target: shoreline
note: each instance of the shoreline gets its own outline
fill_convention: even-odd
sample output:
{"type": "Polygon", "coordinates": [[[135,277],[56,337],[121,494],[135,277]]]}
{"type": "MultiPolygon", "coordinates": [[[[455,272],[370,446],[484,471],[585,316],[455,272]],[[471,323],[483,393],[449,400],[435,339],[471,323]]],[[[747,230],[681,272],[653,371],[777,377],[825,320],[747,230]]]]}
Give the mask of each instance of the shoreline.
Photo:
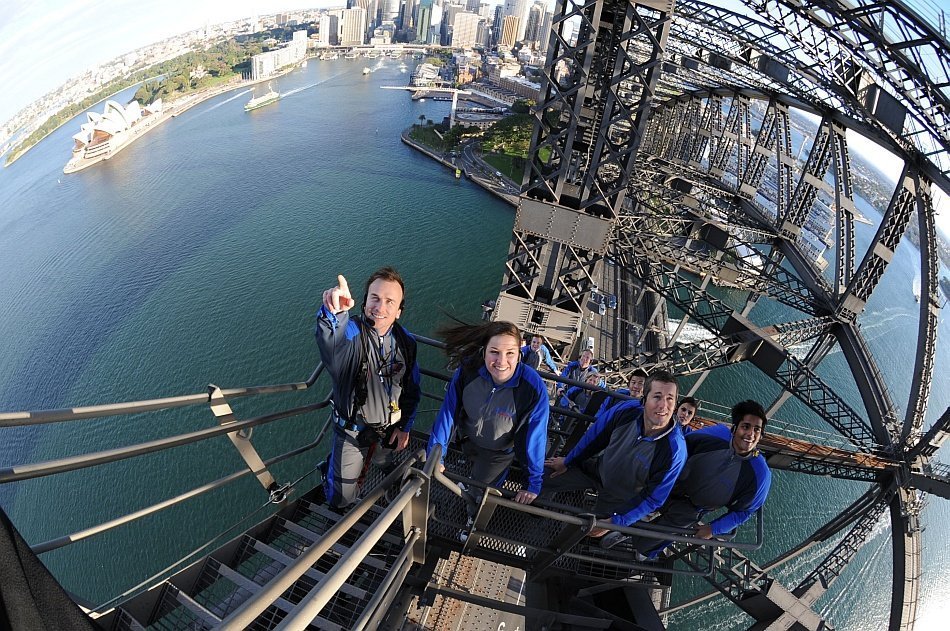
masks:
{"type": "Polygon", "coordinates": [[[436,161],[453,171],[457,169],[468,179],[515,208],[518,206],[518,197],[507,193],[499,187],[492,184],[490,180],[478,176],[466,170],[464,165],[458,165],[447,160],[441,155],[429,148],[411,139],[408,134],[408,130],[401,132],[400,137],[403,143],[436,161]]]}
{"type": "Polygon", "coordinates": [[[63,169],[64,174],[71,174],[85,169],[112,158],[151,130],[172,118],[176,117],[202,102],[228,92],[256,85],[265,81],[272,80],[290,72],[297,67],[296,65],[285,71],[272,76],[256,80],[242,81],[235,84],[226,84],[184,96],[170,103],[168,107],[159,115],[158,119],[149,123],[138,131],[133,129],[130,133],[134,134],[126,142],[117,149],[107,154],[90,159],[85,163],[79,162],[74,168],[70,168],[74,158],[69,159],[63,169]]]}

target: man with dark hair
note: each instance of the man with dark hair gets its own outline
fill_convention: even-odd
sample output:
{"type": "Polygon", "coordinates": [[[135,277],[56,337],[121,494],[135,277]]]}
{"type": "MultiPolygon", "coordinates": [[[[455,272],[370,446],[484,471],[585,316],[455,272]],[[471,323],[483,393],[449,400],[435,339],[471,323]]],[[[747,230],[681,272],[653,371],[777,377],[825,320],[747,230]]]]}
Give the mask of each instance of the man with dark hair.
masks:
{"type": "MultiPolygon", "coordinates": [[[[735,405],[731,411],[732,428],[719,424],[691,432],[685,439],[688,456],[686,464],[669,498],[652,525],[695,529],[695,536],[706,539],[730,535],[764,505],[770,488],[771,474],[764,457],[756,449],[767,422],[765,411],[755,400],[746,400],[735,405]],[[724,507],[728,509],[726,513],[706,524],[700,521],[705,515],[724,507]]],[[[652,538],[636,537],[631,544],[637,552],[654,559],[668,544],[652,538]]],[[[609,547],[627,538],[617,533],[611,533],[611,539],[605,542],[609,547]]]]}
{"type": "Polygon", "coordinates": [[[323,304],[317,315],[316,338],[321,358],[332,381],[332,413],[334,438],[325,473],[324,488],[329,505],[338,510],[345,510],[356,502],[366,459],[385,468],[393,466],[393,452],[406,448],[420,398],[420,374],[416,359],[416,341],[397,321],[405,304],[403,279],[394,268],[384,267],[373,273],[367,280],[360,314],[350,319],[349,311],[355,304],[345,278],[339,274],[337,285],[323,292],[323,304]]]}
{"type": "MultiPolygon", "coordinates": [[[[599,491],[594,511],[601,518],[609,517],[612,523],[628,527],[658,508],[665,502],[685,462],[686,453],[682,435],[672,418],[677,396],[677,382],[671,374],[659,370],[648,379],[642,407],[631,401],[625,401],[612,407],[607,414],[598,418],[566,457],[549,458],[544,465],[551,470],[542,487],[545,494],[560,491],[591,488],[599,491]]],[[[591,536],[602,536],[608,530],[595,528],[591,536]]]]}
{"type": "Polygon", "coordinates": [[[697,401],[694,397],[688,396],[681,400],[676,412],[676,417],[684,436],[694,431],[691,422],[697,412],[699,405],[697,401]]]}
{"type": "MultiPolygon", "coordinates": [[[[633,401],[637,404],[641,404],[640,400],[643,395],[643,390],[648,373],[641,368],[637,368],[629,375],[627,388],[620,388],[616,392],[620,394],[624,394],[633,397],[633,401]]],[[[608,395],[597,412],[597,415],[605,414],[609,409],[622,400],[608,395]]]]}

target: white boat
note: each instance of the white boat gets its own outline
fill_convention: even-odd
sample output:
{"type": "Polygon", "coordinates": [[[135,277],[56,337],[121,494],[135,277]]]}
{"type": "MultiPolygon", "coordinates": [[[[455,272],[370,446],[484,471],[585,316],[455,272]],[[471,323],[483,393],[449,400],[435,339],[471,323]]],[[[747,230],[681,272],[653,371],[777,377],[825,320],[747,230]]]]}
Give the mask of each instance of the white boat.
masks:
{"type": "Polygon", "coordinates": [[[280,99],[280,94],[272,89],[270,89],[269,92],[259,97],[252,98],[244,107],[245,111],[250,111],[270,104],[276,102],[280,99]]]}
{"type": "Polygon", "coordinates": [[[368,67],[364,67],[362,71],[363,76],[364,75],[367,75],[371,73],[371,69],[368,67]]]}

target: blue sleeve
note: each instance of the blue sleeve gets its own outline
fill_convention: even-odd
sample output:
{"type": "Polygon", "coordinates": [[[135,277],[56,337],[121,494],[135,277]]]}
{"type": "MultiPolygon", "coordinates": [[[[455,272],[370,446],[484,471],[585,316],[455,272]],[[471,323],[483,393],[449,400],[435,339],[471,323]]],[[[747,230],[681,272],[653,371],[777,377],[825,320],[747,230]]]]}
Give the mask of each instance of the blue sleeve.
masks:
{"type": "MultiPolygon", "coordinates": [[[[570,371],[574,362],[567,362],[559,375],[563,378],[567,378],[570,371]]],[[[567,387],[563,384],[558,384],[560,388],[567,387]]]]}
{"type": "Polygon", "coordinates": [[[583,461],[602,451],[609,443],[611,434],[617,423],[618,411],[625,407],[621,405],[616,405],[608,411],[606,415],[596,418],[595,422],[590,426],[577,444],[566,457],[564,463],[568,466],[573,463],[583,461]]]}
{"type": "Polygon", "coordinates": [[[553,360],[549,350],[546,346],[542,344],[540,348],[541,352],[542,361],[548,368],[549,366],[551,372],[557,374],[557,367],[553,360]]]}
{"type": "Polygon", "coordinates": [[[538,391],[538,401],[531,410],[528,422],[525,448],[526,452],[526,460],[525,465],[528,475],[528,485],[527,490],[535,494],[539,494],[541,490],[545,456],[547,444],[547,431],[550,409],[546,389],[539,376],[534,386],[538,391]]]}
{"type": "Polygon", "coordinates": [[[457,369],[454,374],[446,391],[445,397],[432,427],[426,453],[431,453],[432,447],[439,443],[442,447],[442,454],[441,461],[443,463],[454,425],[454,417],[458,401],[457,387],[462,369],[457,369]]]}
{"type": "Polygon", "coordinates": [[[681,433],[675,427],[666,439],[670,447],[668,465],[665,453],[659,453],[656,457],[662,458],[662,462],[657,461],[646,484],[639,496],[639,500],[633,508],[622,514],[616,514],[611,518],[612,523],[623,526],[629,526],[641,520],[652,512],[659,509],[667,500],[686,461],[686,447],[681,433]]]}
{"type": "Polygon", "coordinates": [[[757,510],[763,506],[767,498],[770,487],[771,473],[764,459],[760,457],[755,459],[752,463],[756,479],[756,491],[750,503],[744,507],[733,509],[710,523],[713,535],[722,535],[730,532],[747,521],[757,510]]]}

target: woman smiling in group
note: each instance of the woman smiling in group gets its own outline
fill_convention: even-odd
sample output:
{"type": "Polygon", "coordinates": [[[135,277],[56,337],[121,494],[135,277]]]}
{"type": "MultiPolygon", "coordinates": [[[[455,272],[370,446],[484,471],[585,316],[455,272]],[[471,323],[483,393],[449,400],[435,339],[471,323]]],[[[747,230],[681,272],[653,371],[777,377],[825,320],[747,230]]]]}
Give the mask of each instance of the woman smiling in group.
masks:
{"type": "MultiPolygon", "coordinates": [[[[436,444],[441,444],[444,455],[454,427],[458,426],[461,448],[472,464],[471,480],[497,487],[505,480],[509,467],[516,455],[527,474],[527,488],[519,491],[514,500],[526,504],[532,503],[540,492],[546,443],[549,404],[545,383],[532,367],[519,363],[522,334],[514,324],[507,322],[488,322],[475,325],[461,325],[441,331],[447,345],[446,352],[458,367],[454,374],[433,427],[429,443],[429,451],[436,444]]],[[[478,490],[462,488],[467,494],[469,518],[474,516],[480,496],[478,490]]]]}

